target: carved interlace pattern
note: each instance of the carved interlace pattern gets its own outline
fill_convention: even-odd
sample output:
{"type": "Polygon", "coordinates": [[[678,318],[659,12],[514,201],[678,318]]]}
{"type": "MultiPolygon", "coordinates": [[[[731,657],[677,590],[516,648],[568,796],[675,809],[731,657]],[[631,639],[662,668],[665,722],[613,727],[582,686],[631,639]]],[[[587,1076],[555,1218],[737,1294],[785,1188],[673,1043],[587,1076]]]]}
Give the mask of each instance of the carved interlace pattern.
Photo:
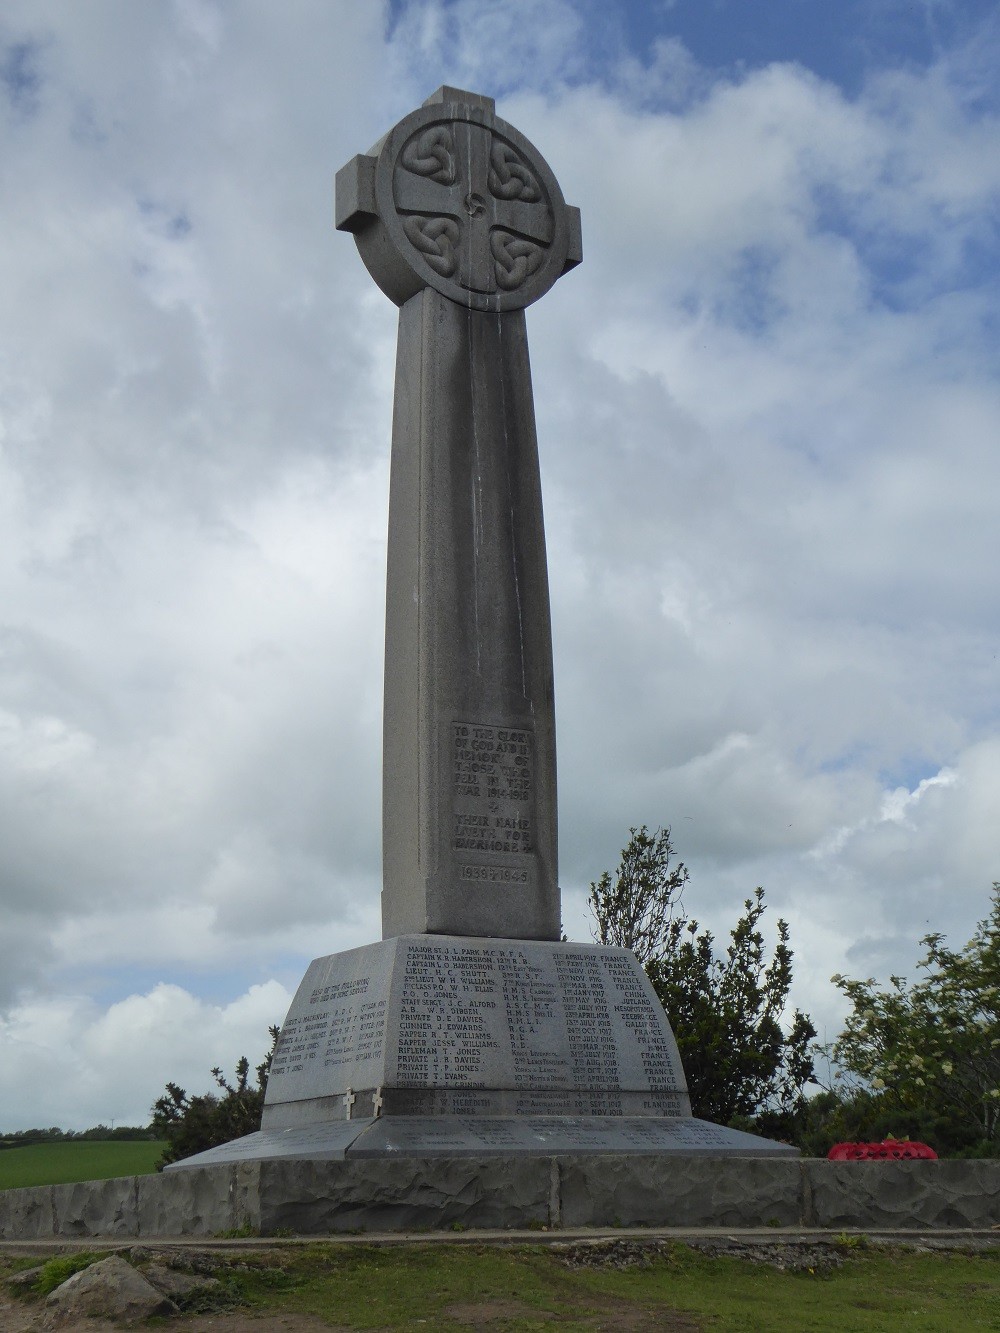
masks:
{"type": "Polygon", "coordinates": [[[541,192],[534,176],[512,147],[496,139],[492,143],[488,181],[491,192],[498,198],[506,200],[516,199],[526,202],[538,202],[541,198],[541,192]]]}
{"type": "Polygon", "coordinates": [[[541,267],[552,240],[552,211],[536,173],[512,145],[481,126],[435,124],[417,133],[402,147],[397,166],[396,204],[405,235],[433,271],[475,292],[514,292],[541,267]]]}
{"type": "Polygon", "coordinates": [[[497,229],[490,234],[490,247],[495,263],[495,273],[498,286],[504,290],[515,290],[540,267],[544,256],[544,250],[538,245],[522,237],[497,229]]]}
{"type": "Polygon", "coordinates": [[[458,263],[457,248],[460,234],[458,222],[449,217],[424,217],[420,215],[411,215],[403,218],[403,225],[406,236],[435,272],[449,278],[455,275],[458,263]]]}
{"type": "Polygon", "coordinates": [[[452,185],[456,179],[454,145],[450,130],[445,125],[435,125],[410,140],[405,146],[401,155],[401,163],[408,170],[445,185],[452,185]]]}

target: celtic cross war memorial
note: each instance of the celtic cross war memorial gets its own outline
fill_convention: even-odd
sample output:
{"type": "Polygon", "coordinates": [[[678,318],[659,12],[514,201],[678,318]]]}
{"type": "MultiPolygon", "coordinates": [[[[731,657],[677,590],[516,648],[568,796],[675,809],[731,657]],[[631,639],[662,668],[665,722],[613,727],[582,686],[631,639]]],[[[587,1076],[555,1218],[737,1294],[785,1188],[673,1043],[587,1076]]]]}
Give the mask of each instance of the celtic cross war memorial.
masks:
{"type": "Polygon", "coordinates": [[[274,1054],[261,1132],[177,1163],[171,1170],[244,1159],[612,1153],[771,1155],[795,1150],[692,1118],[676,1042],[651,984],[629,950],[560,941],[554,695],[546,556],[525,309],[582,259],[580,218],[535,147],[496,114],[492,99],[445,86],[337,175],[336,226],[353,235],[361,257],[379,288],[400,308],[393,417],[387,576],[383,748],[383,940],[313,961],[293,1001],[274,1054]]]}

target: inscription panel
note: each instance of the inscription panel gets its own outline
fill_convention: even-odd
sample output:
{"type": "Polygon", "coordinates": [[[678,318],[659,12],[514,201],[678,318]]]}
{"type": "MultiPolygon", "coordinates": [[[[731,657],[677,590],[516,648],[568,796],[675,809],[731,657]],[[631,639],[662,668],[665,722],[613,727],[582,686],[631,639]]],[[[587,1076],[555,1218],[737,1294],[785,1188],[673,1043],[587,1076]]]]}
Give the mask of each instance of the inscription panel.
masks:
{"type": "Polygon", "coordinates": [[[312,1102],[320,1119],[383,1113],[654,1116],[687,1114],[689,1106],[676,1047],[664,1012],[640,966],[625,951],[594,945],[424,935],[402,936],[313,962],[293,1001],[277,1047],[267,1092],[266,1125],[291,1124],[278,1105],[312,1102]]]}
{"type": "Polygon", "coordinates": [[[277,1043],[268,1082],[267,1103],[334,1094],[353,1086],[379,1085],[384,1064],[386,1027],[388,1023],[391,958],[377,944],[315,960],[307,971],[290,1008],[277,1043]]]}
{"type": "Polygon", "coordinates": [[[524,860],[509,867],[476,865],[481,856],[525,857],[535,850],[534,807],[534,736],[528,728],[460,722],[451,723],[451,745],[453,788],[452,823],[452,849],[458,854],[461,879],[497,883],[527,882],[528,869],[524,860]],[[502,871],[517,878],[505,878],[502,871]]]}
{"type": "MultiPolygon", "coordinates": [[[[675,1044],[660,1003],[635,960],[617,950],[589,946],[429,937],[399,939],[403,981],[395,1015],[396,1063],[385,1081],[395,1087],[501,1090],[529,1093],[582,1090],[594,1095],[594,1113],[627,1114],[620,1091],[683,1092],[684,1082],[675,1044]]],[[[526,1099],[516,1107],[522,1114],[549,1109],[526,1099]]],[[[654,1099],[647,1108],[650,1114],[663,1114],[663,1104],[654,1099]]]]}

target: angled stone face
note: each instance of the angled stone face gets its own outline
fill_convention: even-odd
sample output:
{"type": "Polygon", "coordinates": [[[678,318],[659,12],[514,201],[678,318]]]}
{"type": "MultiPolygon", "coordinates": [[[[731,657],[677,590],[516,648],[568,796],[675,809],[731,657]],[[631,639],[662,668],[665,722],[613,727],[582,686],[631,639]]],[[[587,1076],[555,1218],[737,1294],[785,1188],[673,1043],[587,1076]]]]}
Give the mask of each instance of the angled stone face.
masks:
{"type": "Polygon", "coordinates": [[[313,961],[299,989],[284,1024],[269,1076],[263,1129],[277,1130],[330,1122],[339,1137],[346,1122],[379,1117],[685,1117],[691,1113],[676,1043],[648,978],[629,951],[606,946],[424,935],[399,937],[313,961]]]}

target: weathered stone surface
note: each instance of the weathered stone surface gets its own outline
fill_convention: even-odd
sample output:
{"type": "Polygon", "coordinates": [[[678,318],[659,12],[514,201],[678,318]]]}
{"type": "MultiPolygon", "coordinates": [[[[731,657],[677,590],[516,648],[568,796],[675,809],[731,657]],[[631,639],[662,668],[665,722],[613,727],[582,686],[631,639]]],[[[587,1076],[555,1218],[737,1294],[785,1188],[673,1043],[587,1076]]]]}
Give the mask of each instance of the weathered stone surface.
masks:
{"type": "Polygon", "coordinates": [[[813,1160],[803,1163],[807,1196],[805,1222],[822,1227],[863,1226],[954,1228],[1000,1226],[1000,1162],[993,1160],[959,1160],[879,1162],[836,1162],[813,1160]]]}
{"type": "Polygon", "coordinates": [[[53,1207],[53,1186],[0,1191],[0,1238],[7,1239],[27,1240],[50,1237],[56,1234],[53,1207]]]}
{"type": "Polygon", "coordinates": [[[40,1264],[8,1276],[3,1280],[6,1286],[15,1290],[25,1290],[32,1287],[42,1272],[45,1264],[40,1264]]]}
{"type": "Polygon", "coordinates": [[[559,939],[554,702],[549,602],[535,421],[523,310],[582,258],[579,213],[564,202],[558,183],[536,148],[495,114],[493,98],[445,87],[389,131],[369,155],[356,156],[337,175],[337,227],[354,234],[360,254],[379,287],[401,307],[398,336],[388,540],[383,773],[383,934],[431,933],[553,940],[559,939]]]}
{"type": "Polygon", "coordinates": [[[101,1316],[132,1321],[179,1313],[177,1306],[120,1256],[113,1255],[73,1275],[48,1296],[46,1303],[64,1321],[70,1318],[101,1316]]]}
{"type": "MultiPolygon", "coordinates": [[[[75,1235],[123,1235],[123,1218],[133,1218],[135,1236],[206,1235],[246,1227],[267,1234],[283,1227],[307,1235],[332,1230],[465,1226],[589,1226],[628,1225],[756,1227],[774,1224],[840,1229],[992,1228],[1000,1224],[1000,1161],[830,1163],[824,1160],[579,1152],[572,1155],[515,1156],[501,1153],[421,1158],[388,1154],[337,1161],[285,1159],[209,1167],[79,1187],[93,1192],[93,1201],[79,1211],[89,1230],[75,1235]],[[130,1214],[123,1203],[133,1189],[142,1200],[137,1214],[130,1214]]],[[[44,1239],[62,1234],[54,1229],[53,1187],[0,1192],[0,1236],[7,1240],[44,1239]]]]}
{"type": "Polygon", "coordinates": [[[350,1230],[361,1227],[370,1230],[410,1230],[420,1228],[447,1228],[453,1225],[500,1228],[549,1223],[550,1166],[547,1159],[501,1157],[449,1159],[381,1158],[325,1164],[305,1161],[272,1161],[261,1163],[261,1230],[268,1233],[285,1228],[302,1233],[350,1230]]]}
{"type": "MultiPolygon", "coordinates": [[[[289,1128],[313,1122],[340,1123],[375,1114],[510,1115],[681,1116],[690,1112],[676,1041],[650,982],[630,951],[596,945],[441,936],[403,936],[313,961],[297,992],[283,1027],[269,1077],[263,1124],[265,1130],[289,1128]]],[[[352,1136],[341,1128],[345,1148],[352,1136]]]]}
{"type": "Polygon", "coordinates": [[[205,1274],[186,1272],[159,1262],[151,1262],[144,1268],[143,1275],[156,1289],[176,1303],[180,1304],[194,1293],[217,1290],[222,1284],[218,1278],[205,1274]]]}
{"type": "Polygon", "coordinates": [[[251,1161],[206,1166],[196,1171],[176,1171],[137,1178],[137,1226],[131,1234],[145,1236],[168,1235],[202,1235],[247,1226],[255,1229],[259,1224],[258,1181],[259,1164],[251,1161]]]}
{"type": "Polygon", "coordinates": [[[557,940],[561,931],[557,871],[555,729],[549,604],[537,445],[523,311],[489,317],[469,312],[429,289],[412,298],[400,311],[392,453],[387,578],[383,780],[383,934],[431,933],[557,940]]]}
{"type": "Polygon", "coordinates": [[[796,1225],[801,1219],[801,1178],[798,1160],[682,1157],[573,1156],[558,1159],[561,1226],[609,1225],[732,1226],[796,1225]]]}
{"type": "Polygon", "coordinates": [[[137,1208],[136,1177],[125,1177],[108,1180],[52,1186],[52,1198],[55,1234],[69,1237],[91,1235],[96,1221],[100,1221],[103,1235],[135,1235],[137,1208]]]}

